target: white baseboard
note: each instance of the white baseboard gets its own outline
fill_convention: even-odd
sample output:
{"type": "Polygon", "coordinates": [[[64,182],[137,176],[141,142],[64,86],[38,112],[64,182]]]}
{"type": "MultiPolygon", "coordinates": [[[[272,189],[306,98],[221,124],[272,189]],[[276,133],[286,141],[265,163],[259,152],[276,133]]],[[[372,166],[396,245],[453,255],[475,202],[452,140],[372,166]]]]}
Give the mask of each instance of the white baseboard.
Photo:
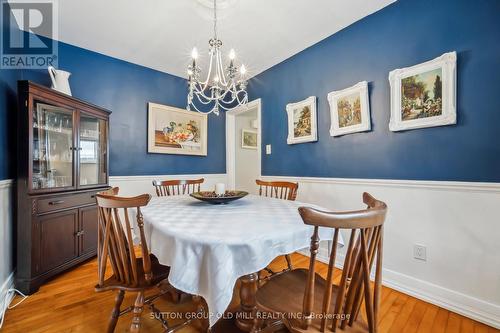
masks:
{"type": "MultiPolygon", "coordinates": [[[[390,288],[462,315],[486,324],[495,328],[500,329],[500,306],[436,285],[389,269],[384,268],[382,272],[382,281],[383,285],[390,288]]],[[[343,254],[338,254],[334,266],[342,270],[345,257],[343,254]]],[[[329,256],[323,252],[319,251],[317,258],[318,261],[329,264],[329,256]]],[[[309,249],[304,249],[298,253],[309,256],[309,249]]],[[[374,271],[371,275],[372,281],[374,278],[374,271]]]]}
{"type": "Polygon", "coordinates": [[[0,280],[2,283],[0,289],[0,309],[4,309],[4,306],[9,304],[11,299],[7,299],[8,290],[14,286],[14,269],[12,259],[13,247],[13,242],[12,238],[13,234],[13,228],[14,224],[12,220],[14,209],[12,199],[14,181],[10,179],[0,181],[0,280]]]}
{"type": "Polygon", "coordinates": [[[14,288],[14,272],[12,272],[4,282],[0,288],[0,323],[4,317],[8,307],[15,295],[14,293],[9,293],[8,290],[14,288]]]}
{"type": "Polygon", "coordinates": [[[500,329],[500,306],[464,294],[409,276],[387,269],[383,269],[383,284],[388,287],[417,298],[462,315],[486,324],[495,328],[500,329]]]}
{"type": "Polygon", "coordinates": [[[0,304],[4,302],[5,301],[5,297],[9,289],[13,288],[14,284],[14,272],[11,272],[7,279],[3,282],[0,288],[0,304]]]}
{"type": "Polygon", "coordinates": [[[14,272],[11,272],[8,277],[2,284],[0,288],[0,299],[4,299],[3,298],[8,290],[8,289],[12,288],[14,280],[14,272]]]}

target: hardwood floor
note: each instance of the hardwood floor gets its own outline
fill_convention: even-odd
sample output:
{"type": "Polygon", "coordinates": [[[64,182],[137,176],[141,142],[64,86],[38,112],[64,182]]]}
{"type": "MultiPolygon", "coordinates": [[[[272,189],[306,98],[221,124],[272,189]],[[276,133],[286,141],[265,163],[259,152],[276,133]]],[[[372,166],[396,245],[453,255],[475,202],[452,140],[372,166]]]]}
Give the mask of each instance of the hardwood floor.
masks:
{"type": "MultiPolygon", "coordinates": [[[[31,296],[16,308],[7,311],[4,326],[2,332],[13,333],[32,333],[45,332],[50,333],[105,332],[109,314],[113,306],[115,295],[111,292],[95,293],[93,288],[97,280],[97,263],[95,259],[85,263],[73,270],[59,276],[40,288],[39,292],[31,296]]],[[[380,333],[418,332],[445,333],[491,333],[500,331],[438,307],[388,288],[383,287],[381,301],[379,329],[380,333]]],[[[161,325],[150,317],[149,309],[145,309],[142,319],[143,327],[142,332],[161,332],[161,325]]],[[[131,315],[127,314],[119,318],[116,332],[127,332],[131,321],[131,315]]],[[[293,267],[306,267],[308,263],[308,258],[299,254],[292,254],[293,267]]],[[[215,328],[215,332],[229,333],[240,332],[231,326],[229,322],[222,322],[215,328]]],[[[200,332],[199,323],[194,324],[179,331],[185,333],[200,332]]],[[[279,258],[271,264],[274,271],[285,266],[285,259],[279,258]]],[[[172,304],[166,300],[161,300],[157,306],[163,311],[168,311],[172,304]]],[[[122,305],[127,306],[132,304],[135,298],[134,293],[128,293],[122,305]]],[[[239,302],[236,289],[235,296],[229,308],[235,308],[239,302]]],[[[324,275],[327,266],[319,263],[319,273],[324,275]]],[[[191,311],[187,303],[181,306],[184,311],[191,311]]],[[[337,279],[341,273],[337,271],[337,279]]]]}

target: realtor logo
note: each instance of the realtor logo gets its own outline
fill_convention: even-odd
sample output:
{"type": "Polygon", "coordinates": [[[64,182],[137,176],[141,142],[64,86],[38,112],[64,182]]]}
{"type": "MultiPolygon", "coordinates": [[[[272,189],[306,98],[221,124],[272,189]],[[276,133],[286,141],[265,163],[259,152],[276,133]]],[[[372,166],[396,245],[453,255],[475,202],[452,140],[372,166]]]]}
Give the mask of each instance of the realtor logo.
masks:
{"type": "Polygon", "coordinates": [[[1,33],[1,39],[0,68],[5,69],[45,69],[49,66],[53,66],[57,67],[57,42],[58,38],[57,31],[57,0],[2,0],[1,7],[1,16],[2,20],[1,33]]]}

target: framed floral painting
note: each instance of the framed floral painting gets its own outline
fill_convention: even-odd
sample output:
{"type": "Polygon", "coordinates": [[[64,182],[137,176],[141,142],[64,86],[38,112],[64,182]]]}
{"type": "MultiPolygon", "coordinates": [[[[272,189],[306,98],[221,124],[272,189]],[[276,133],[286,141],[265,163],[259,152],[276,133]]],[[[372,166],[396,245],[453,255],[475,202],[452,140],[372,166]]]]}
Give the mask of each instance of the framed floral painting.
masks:
{"type": "Polygon", "coordinates": [[[293,144],[317,141],[317,122],[316,99],[315,95],[310,97],[300,102],[287,104],[286,109],[288,117],[288,133],[287,144],[293,144]]]}
{"type": "Polygon", "coordinates": [[[429,61],[414,66],[391,71],[389,75],[391,90],[391,117],[389,127],[391,131],[397,131],[420,128],[456,124],[456,52],[449,52],[429,61]]]}
{"type": "Polygon", "coordinates": [[[207,156],[207,115],[174,107],[152,103],[148,103],[148,153],[173,154],[194,155],[207,156]]]}
{"type": "Polygon", "coordinates": [[[353,133],[367,131],[371,129],[370,111],[369,107],[368,88],[368,82],[362,81],[351,87],[338,91],[333,91],[328,94],[328,99],[330,107],[331,120],[330,135],[333,136],[338,136],[353,133]]]}

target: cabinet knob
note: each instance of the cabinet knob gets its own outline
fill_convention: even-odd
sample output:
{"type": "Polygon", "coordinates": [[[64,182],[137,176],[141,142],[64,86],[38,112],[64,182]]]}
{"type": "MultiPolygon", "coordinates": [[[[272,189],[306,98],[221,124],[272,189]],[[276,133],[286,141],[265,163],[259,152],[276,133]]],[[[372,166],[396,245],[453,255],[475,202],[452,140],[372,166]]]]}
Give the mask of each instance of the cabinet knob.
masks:
{"type": "Polygon", "coordinates": [[[61,204],[65,202],[64,200],[55,200],[57,201],[52,201],[47,204],[51,205],[57,205],[61,204]]]}
{"type": "Polygon", "coordinates": [[[81,237],[80,236],[84,235],[84,230],[82,230],[75,233],[76,238],[77,237],[81,237]]]}

